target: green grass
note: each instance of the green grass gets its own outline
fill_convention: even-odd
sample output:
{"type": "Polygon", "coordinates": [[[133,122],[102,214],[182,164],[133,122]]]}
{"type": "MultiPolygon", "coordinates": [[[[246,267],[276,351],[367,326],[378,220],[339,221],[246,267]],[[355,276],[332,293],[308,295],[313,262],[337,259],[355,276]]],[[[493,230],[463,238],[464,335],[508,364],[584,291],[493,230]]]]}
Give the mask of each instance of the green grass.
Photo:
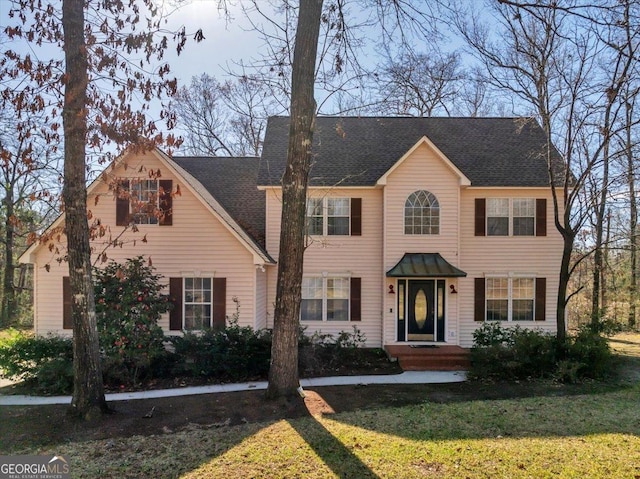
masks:
{"type": "Polygon", "coordinates": [[[479,401],[446,404],[424,403],[408,407],[367,410],[268,423],[231,427],[192,428],[174,434],[62,444],[50,450],[24,451],[20,453],[54,453],[70,459],[74,477],[98,477],[273,478],[378,477],[401,478],[443,477],[480,478],[556,477],[569,478],[640,478],[640,385],[614,392],[566,397],[535,397],[515,400],[479,401]]]}

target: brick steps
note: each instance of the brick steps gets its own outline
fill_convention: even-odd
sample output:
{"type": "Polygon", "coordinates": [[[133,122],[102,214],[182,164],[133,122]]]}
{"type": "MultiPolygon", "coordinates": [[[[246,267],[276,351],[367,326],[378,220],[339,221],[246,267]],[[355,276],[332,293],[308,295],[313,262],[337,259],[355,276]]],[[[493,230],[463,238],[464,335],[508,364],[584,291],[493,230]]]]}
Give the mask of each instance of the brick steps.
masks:
{"type": "Polygon", "coordinates": [[[390,358],[396,358],[404,371],[427,371],[466,370],[470,367],[469,353],[466,349],[456,346],[445,345],[441,346],[425,347],[412,347],[408,345],[388,345],[385,349],[390,358]]]}

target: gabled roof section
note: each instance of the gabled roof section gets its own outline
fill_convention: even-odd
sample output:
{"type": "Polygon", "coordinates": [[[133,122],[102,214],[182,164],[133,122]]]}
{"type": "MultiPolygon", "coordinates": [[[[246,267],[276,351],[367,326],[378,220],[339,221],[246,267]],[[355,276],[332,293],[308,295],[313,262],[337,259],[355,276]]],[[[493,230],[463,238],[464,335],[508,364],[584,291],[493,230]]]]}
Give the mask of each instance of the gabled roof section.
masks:
{"type": "Polygon", "coordinates": [[[254,157],[173,157],[172,160],[185,170],[208,191],[240,226],[256,240],[261,247],[265,247],[265,213],[266,203],[264,191],[258,190],[256,186],[259,163],[259,159],[254,157]]]}
{"type": "MultiPolygon", "coordinates": [[[[232,233],[254,256],[254,263],[275,263],[265,248],[265,192],[256,190],[256,182],[259,163],[258,158],[196,157],[170,157],[157,148],[153,152],[177,177],[182,179],[186,185],[221,221],[232,233]]],[[[31,254],[42,244],[34,243],[20,257],[20,262],[30,262],[31,254]]],[[[122,163],[131,153],[125,151],[104,170],[113,169],[122,163]]],[[[89,185],[87,191],[89,195],[100,183],[100,176],[89,185]]],[[[52,224],[48,229],[61,225],[64,221],[64,212],[52,224]]]]}
{"type": "MultiPolygon", "coordinates": [[[[314,158],[310,176],[310,186],[373,186],[424,137],[476,187],[548,187],[548,173],[545,154],[546,144],[544,132],[533,118],[466,118],[444,117],[421,118],[409,117],[317,117],[313,143],[314,158]]],[[[268,123],[258,178],[259,186],[279,186],[286,163],[289,124],[289,117],[271,117],[268,123]]],[[[552,154],[554,161],[563,164],[560,156],[554,148],[552,154]]]]}
{"type": "Polygon", "coordinates": [[[433,151],[443,162],[459,179],[460,185],[468,186],[472,183],[470,181],[466,176],[425,136],[424,136],[395,163],[377,182],[378,185],[386,185],[388,176],[408,158],[415,151],[422,145],[425,145],[433,151]]]}
{"type": "Polygon", "coordinates": [[[229,228],[258,255],[264,263],[276,263],[266,251],[264,244],[265,238],[265,193],[255,188],[258,168],[258,158],[222,157],[176,157],[170,158],[160,152],[176,172],[211,209],[216,213],[223,222],[229,228]]]}

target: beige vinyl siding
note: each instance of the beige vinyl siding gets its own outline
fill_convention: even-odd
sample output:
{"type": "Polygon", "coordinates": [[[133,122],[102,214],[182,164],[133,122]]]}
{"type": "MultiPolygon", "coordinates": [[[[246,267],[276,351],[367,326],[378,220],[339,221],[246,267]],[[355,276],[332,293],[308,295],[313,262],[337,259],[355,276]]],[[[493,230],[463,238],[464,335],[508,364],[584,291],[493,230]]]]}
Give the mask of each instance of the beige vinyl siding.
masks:
{"type": "MultiPolygon", "coordinates": [[[[189,277],[206,276],[226,278],[226,313],[229,317],[235,312],[236,304],[232,298],[237,297],[240,305],[239,324],[254,326],[256,314],[256,268],[253,263],[253,256],[232,234],[190,191],[180,179],[173,177],[170,172],[154,154],[127,158],[126,167],[122,166],[111,174],[117,177],[147,177],[147,171],[159,169],[163,179],[172,179],[174,192],[178,184],[182,195],[173,198],[173,226],[138,225],[138,233],[128,231],[119,237],[124,228],[115,226],[115,199],[104,182],[98,185],[88,202],[94,220],[99,219],[108,229],[106,236],[96,239],[92,244],[94,253],[102,252],[111,237],[123,242],[122,247],[110,247],[106,249],[108,258],[119,262],[140,255],[151,259],[157,273],[163,276],[167,286],[170,277],[189,277]],[[99,196],[97,204],[94,199],[99,196]]],[[[37,333],[60,332],[62,327],[62,277],[67,275],[67,264],[58,265],[55,258],[63,256],[66,249],[66,239],[62,236],[59,255],[52,254],[46,247],[40,248],[36,253],[38,285],[35,292],[37,333]],[[50,272],[46,272],[44,266],[48,263],[51,267],[50,272]]],[[[168,313],[160,321],[161,326],[168,331],[168,313]]]]}
{"type": "MultiPolygon", "coordinates": [[[[367,346],[380,347],[382,343],[381,332],[381,325],[383,285],[383,272],[381,267],[382,245],[382,189],[366,188],[343,188],[321,189],[313,188],[309,190],[309,197],[315,197],[362,198],[362,236],[332,236],[307,238],[309,245],[305,252],[304,261],[304,275],[317,275],[358,277],[362,280],[361,289],[362,320],[353,322],[302,322],[307,328],[307,335],[317,331],[334,335],[343,330],[351,332],[354,325],[366,336],[367,346]]],[[[276,259],[278,255],[280,222],[282,207],[279,189],[267,190],[267,245],[269,253],[276,259]]],[[[269,327],[273,324],[273,307],[275,300],[277,268],[269,268],[268,285],[269,327]]]]}
{"type": "Polygon", "coordinates": [[[546,320],[530,322],[505,322],[505,326],[516,326],[537,328],[550,332],[556,332],[555,310],[556,306],[559,268],[562,254],[562,239],[553,222],[553,205],[550,190],[546,188],[512,189],[490,189],[471,188],[461,191],[461,259],[462,269],[468,273],[468,277],[459,279],[460,323],[460,346],[471,347],[473,340],[472,334],[480,324],[474,321],[474,278],[508,273],[529,275],[546,278],[546,320]],[[475,198],[547,198],[547,236],[542,237],[530,236],[474,236],[474,230],[475,198]]]}
{"type": "MultiPolygon", "coordinates": [[[[460,177],[426,144],[422,144],[389,175],[384,192],[385,245],[383,274],[397,264],[405,253],[440,253],[444,259],[453,265],[465,269],[460,267],[458,229],[460,177]],[[425,190],[436,196],[440,209],[440,234],[428,235],[412,235],[404,233],[404,209],[407,198],[413,193],[420,190],[425,190]]],[[[458,278],[446,279],[445,306],[446,310],[445,339],[448,343],[457,344],[458,328],[458,295],[449,295],[449,287],[452,283],[457,289],[458,278]]],[[[397,341],[396,303],[397,299],[395,295],[385,294],[384,323],[384,344],[392,344],[397,341]]],[[[385,290],[396,283],[395,278],[386,278],[385,290]]]]}

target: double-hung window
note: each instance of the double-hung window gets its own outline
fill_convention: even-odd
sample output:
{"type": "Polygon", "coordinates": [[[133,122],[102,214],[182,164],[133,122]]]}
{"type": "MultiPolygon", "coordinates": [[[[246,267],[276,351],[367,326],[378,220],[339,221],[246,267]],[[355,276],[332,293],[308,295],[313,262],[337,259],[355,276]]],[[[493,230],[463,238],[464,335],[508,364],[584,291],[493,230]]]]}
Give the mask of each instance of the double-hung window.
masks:
{"type": "Polygon", "coordinates": [[[349,321],[350,317],[350,278],[344,277],[304,277],[302,283],[301,321],[349,321]]]}
{"type": "Polygon", "coordinates": [[[509,236],[509,199],[499,198],[489,198],[487,201],[487,234],[490,236],[509,236]]]}
{"type": "Polygon", "coordinates": [[[513,200],[513,205],[512,234],[515,236],[534,236],[535,220],[535,200],[531,198],[517,198],[513,200]]]}
{"type": "Polygon", "coordinates": [[[350,235],[351,202],[351,198],[339,198],[325,197],[323,198],[309,198],[307,202],[307,212],[306,216],[307,232],[308,235],[324,236],[331,235],[350,235]]]}
{"type": "Polygon", "coordinates": [[[135,224],[158,224],[158,180],[141,180],[139,181],[131,182],[130,189],[130,214],[135,224]]]}
{"type": "Polygon", "coordinates": [[[211,328],[212,322],[212,282],[211,278],[184,278],[184,330],[202,330],[211,328]]]}
{"type": "Polygon", "coordinates": [[[173,217],[173,211],[172,180],[164,179],[142,179],[136,178],[126,179],[119,179],[115,188],[116,198],[116,226],[128,226],[132,224],[151,224],[165,226],[172,225],[173,217]]]}
{"type": "Polygon", "coordinates": [[[486,280],[486,319],[489,321],[534,321],[535,290],[535,279],[526,277],[488,277],[486,280]]]}
{"type": "Polygon", "coordinates": [[[531,236],[535,235],[536,203],[534,198],[488,198],[486,204],[486,225],[487,235],[492,236],[531,236]]]}

